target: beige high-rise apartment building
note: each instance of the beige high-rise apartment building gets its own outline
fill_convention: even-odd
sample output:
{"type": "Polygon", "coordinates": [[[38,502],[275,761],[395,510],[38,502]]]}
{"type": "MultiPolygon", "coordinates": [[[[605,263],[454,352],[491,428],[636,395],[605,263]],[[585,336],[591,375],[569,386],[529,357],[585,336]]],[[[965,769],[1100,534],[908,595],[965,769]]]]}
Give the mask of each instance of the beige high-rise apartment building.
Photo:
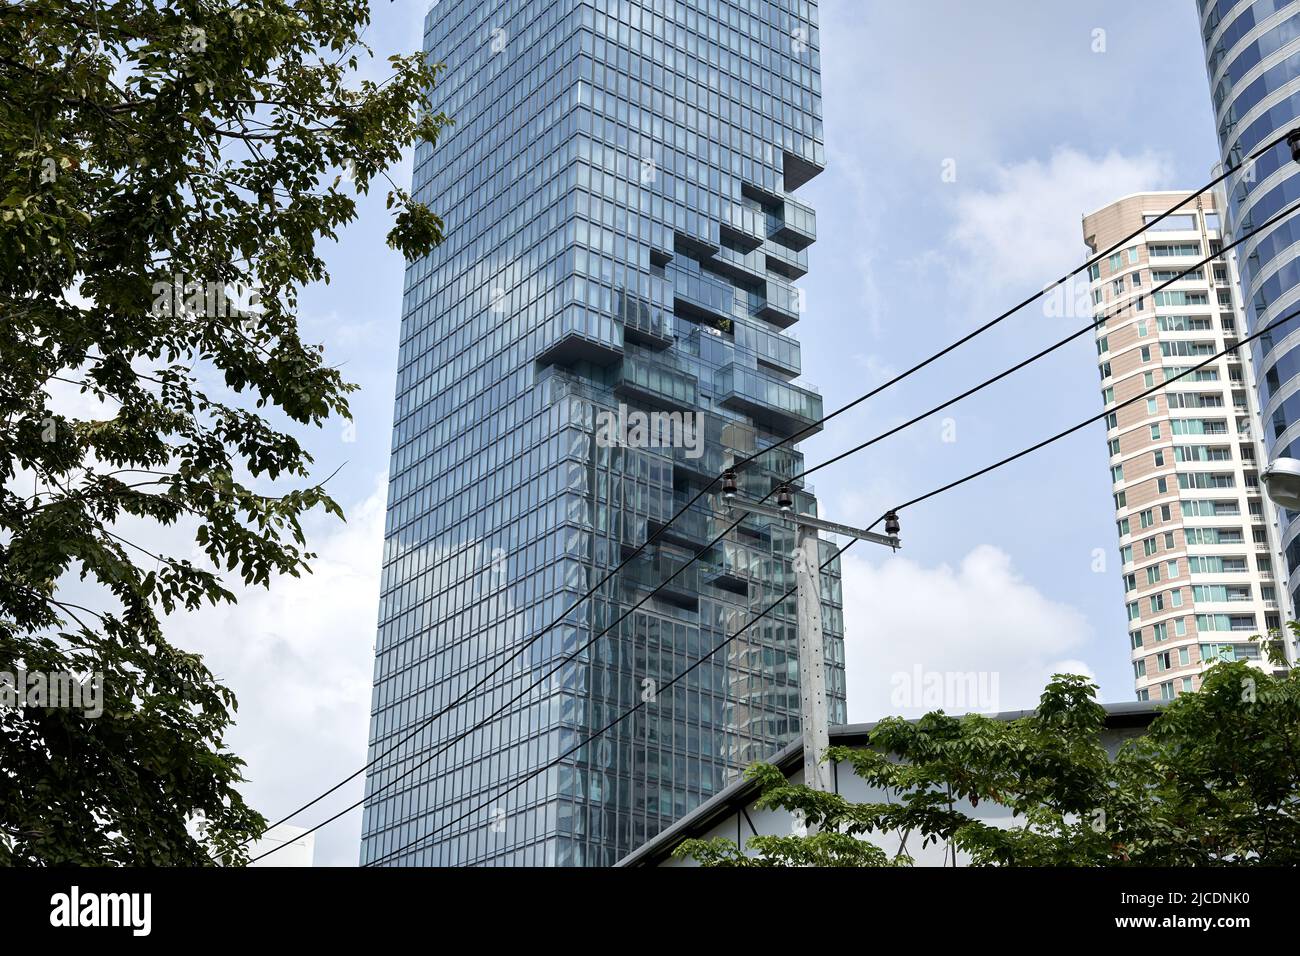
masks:
{"type": "MultiPolygon", "coordinates": [[[[1222,255],[1169,285],[1165,283],[1221,246],[1220,200],[1206,194],[1139,234],[1090,270],[1090,291],[1096,334],[1119,543],[1137,697],[1142,700],[1170,699],[1200,686],[1200,674],[1218,659],[1249,659],[1267,667],[1253,638],[1291,618],[1285,586],[1276,576],[1285,566],[1279,548],[1277,515],[1259,483],[1259,463],[1265,461],[1248,346],[1238,350],[1130,405],[1121,404],[1236,343],[1245,333],[1233,251],[1222,255]]],[[[1152,222],[1184,192],[1152,192],[1128,196],[1083,217],[1084,240],[1095,255],[1152,222]]]]}

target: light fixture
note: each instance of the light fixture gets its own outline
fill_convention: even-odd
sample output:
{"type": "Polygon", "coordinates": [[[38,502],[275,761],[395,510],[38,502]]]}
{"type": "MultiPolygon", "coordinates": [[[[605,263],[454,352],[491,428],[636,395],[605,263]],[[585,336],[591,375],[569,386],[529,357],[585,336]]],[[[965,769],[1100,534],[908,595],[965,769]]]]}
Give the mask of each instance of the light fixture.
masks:
{"type": "Polygon", "coordinates": [[[725,500],[730,501],[735,499],[738,489],[736,473],[730,469],[725,471],[722,477],[722,495],[725,500]]]}
{"type": "Polygon", "coordinates": [[[793,507],[793,499],[789,486],[784,484],[779,487],[777,497],[777,505],[780,510],[784,512],[790,512],[793,507]]]}
{"type": "Polygon", "coordinates": [[[1273,461],[1262,471],[1260,478],[1270,499],[1281,508],[1293,511],[1300,511],[1300,459],[1282,457],[1273,461]]]}

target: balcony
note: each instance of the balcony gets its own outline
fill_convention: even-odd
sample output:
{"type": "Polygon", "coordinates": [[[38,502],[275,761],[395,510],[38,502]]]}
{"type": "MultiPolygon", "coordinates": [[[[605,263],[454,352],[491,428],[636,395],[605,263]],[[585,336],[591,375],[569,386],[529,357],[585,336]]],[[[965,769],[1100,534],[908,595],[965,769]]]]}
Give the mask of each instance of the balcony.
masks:
{"type": "Polygon", "coordinates": [[[730,210],[725,220],[720,223],[720,238],[735,244],[745,250],[753,250],[762,245],[767,233],[766,215],[761,211],[744,206],[734,205],[730,210]]]}
{"type": "Polygon", "coordinates": [[[584,361],[601,366],[612,365],[621,359],[623,354],[623,327],[612,317],[589,310],[580,305],[569,305],[563,312],[546,321],[544,343],[536,360],[542,364],[569,365],[584,361]]]}
{"type": "Polygon", "coordinates": [[[627,290],[616,293],[618,316],[622,323],[626,340],[659,349],[670,347],[673,342],[672,316],[660,305],[643,298],[627,290]]]}
{"type": "Polygon", "coordinates": [[[698,564],[691,564],[672,577],[686,563],[686,559],[660,551],[653,558],[636,561],[622,569],[616,578],[625,588],[649,591],[662,585],[662,589],[657,592],[656,597],[685,608],[694,610],[698,608],[700,584],[700,570],[698,564]]]}
{"type": "Polygon", "coordinates": [[[755,316],[771,322],[781,328],[789,328],[801,319],[801,305],[798,290],[779,280],[767,279],[765,286],[765,300],[754,313],[755,316]]]}
{"type": "Polygon", "coordinates": [[[789,279],[799,279],[808,272],[808,256],[806,251],[793,251],[779,244],[770,242],[764,248],[767,269],[789,279]]]}
{"type": "Polygon", "coordinates": [[[715,389],[722,405],[750,416],[757,424],[779,433],[793,434],[811,425],[822,417],[823,404],[821,396],[811,390],[776,379],[770,378],[753,369],[731,363],[718,370],[715,379],[715,389]]]}
{"type": "Polygon", "coordinates": [[[800,345],[797,340],[772,332],[757,325],[742,321],[737,321],[734,327],[734,337],[738,346],[754,353],[759,363],[792,376],[798,376],[801,371],[800,345]]]}
{"type": "Polygon", "coordinates": [[[715,324],[732,319],[736,296],[735,289],[723,281],[711,278],[703,274],[678,270],[673,273],[673,307],[675,312],[682,317],[715,324]]]}
{"type": "Polygon", "coordinates": [[[816,240],[816,216],[813,208],[786,197],[781,203],[780,213],[769,214],[767,222],[769,238],[777,240],[797,251],[803,250],[816,240]]]}
{"type": "Polygon", "coordinates": [[[784,187],[787,192],[793,191],[823,171],[825,163],[824,150],[820,144],[806,141],[804,155],[797,155],[788,151],[783,151],[783,173],[784,187]]]}
{"type": "Polygon", "coordinates": [[[698,404],[696,377],[666,367],[654,365],[626,357],[614,383],[614,392],[623,397],[630,397],[655,407],[693,411],[698,404]]]}
{"type": "Polygon", "coordinates": [[[710,267],[737,282],[752,285],[760,283],[767,279],[767,261],[763,250],[756,248],[747,252],[723,246],[716,251],[714,258],[710,262],[710,267]]]}
{"type": "MultiPolygon", "coordinates": [[[[647,523],[647,539],[657,533],[663,532],[657,540],[680,545],[690,549],[694,552],[710,541],[722,528],[713,529],[713,517],[698,508],[690,508],[670,523],[666,519],[650,519],[647,523]]],[[[673,506],[674,515],[684,502],[675,502],[673,506]]]]}

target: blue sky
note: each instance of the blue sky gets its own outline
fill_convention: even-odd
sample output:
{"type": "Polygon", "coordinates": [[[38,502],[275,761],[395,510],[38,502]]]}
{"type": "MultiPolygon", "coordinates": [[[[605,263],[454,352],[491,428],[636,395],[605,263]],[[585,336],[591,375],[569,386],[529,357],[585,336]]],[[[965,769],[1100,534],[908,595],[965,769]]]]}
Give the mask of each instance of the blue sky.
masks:
{"type": "MultiPolygon", "coordinates": [[[[1082,261],[1080,215],[1131,191],[1198,187],[1217,158],[1193,0],[1067,4],[916,0],[907,4],[822,0],[821,27],[827,171],[799,191],[819,212],[804,319],[797,327],[807,379],[821,390],[829,411],[947,343],[1082,261]]],[[[1030,706],[1053,669],[1085,670],[1100,680],[1103,700],[1133,699],[1103,426],[1097,425],[1014,465],[903,513],[904,550],[897,555],[861,546],[844,561],[851,721],[921,709],[899,705],[893,676],[905,671],[982,672],[996,676],[996,709],[1030,706]],[[1094,573],[1095,549],[1103,549],[1107,570],[1094,573]]],[[[350,521],[314,520],[308,528],[319,557],[314,576],[246,594],[237,608],[206,611],[170,625],[174,639],[203,653],[241,699],[232,745],[249,760],[247,793],[272,818],[360,767],[364,758],[403,264],[382,242],[389,225],[380,192],[363,203],[361,217],[328,253],[332,282],[303,296],[305,339],[319,342],[361,388],[354,400],[355,432],[336,425],[308,438],[322,476],[345,465],[330,485],[350,521]]],[[[954,479],[1101,410],[1094,347],[1087,336],[1014,378],[815,477],[825,515],[843,521],[869,523],[889,506],[954,479]]],[[[803,448],[816,463],[1017,361],[1081,324],[1031,307],[979,340],[837,420],[803,448]]],[[[368,38],[380,59],[419,45],[424,0],[378,2],[368,38]]],[[[354,865],[360,824],[359,810],[317,834],[317,864],[354,865]]],[[[327,804],[330,814],[360,795],[359,781],[327,804]]],[[[328,814],[318,807],[299,821],[310,825],[328,814]]],[[[393,177],[409,183],[409,166],[393,177]]]]}

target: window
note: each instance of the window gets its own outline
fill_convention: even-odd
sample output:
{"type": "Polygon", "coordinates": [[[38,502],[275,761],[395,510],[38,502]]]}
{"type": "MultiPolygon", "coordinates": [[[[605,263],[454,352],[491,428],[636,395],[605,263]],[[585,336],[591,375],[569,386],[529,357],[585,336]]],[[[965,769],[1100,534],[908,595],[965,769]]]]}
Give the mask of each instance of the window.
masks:
{"type": "Polygon", "coordinates": [[[1167,622],[1162,622],[1152,626],[1152,633],[1154,641],[1158,643],[1168,639],[1167,622]]]}
{"type": "Polygon", "coordinates": [[[1153,243],[1148,245],[1148,253],[1151,258],[1173,257],[1182,256],[1201,257],[1200,243],[1194,242],[1190,243],[1153,243]]]}
{"type": "Polygon", "coordinates": [[[1154,398],[1148,398],[1146,403],[1147,409],[1147,413],[1150,415],[1158,414],[1158,404],[1157,399],[1153,397],[1154,398]]]}
{"type": "Polygon", "coordinates": [[[1149,231],[1197,231],[1196,213],[1187,214],[1171,214],[1162,219],[1157,215],[1147,215],[1143,217],[1149,231]]]}
{"type": "Polygon", "coordinates": [[[1150,605],[1152,614],[1158,613],[1164,610],[1164,603],[1163,594],[1155,594],[1150,597],[1150,605]]]}
{"type": "Polygon", "coordinates": [[[1166,477],[1158,477],[1156,483],[1158,494],[1166,494],[1168,491],[1168,482],[1166,477]]]}
{"type": "Polygon", "coordinates": [[[1122,537],[1130,533],[1129,518],[1124,518],[1117,521],[1117,529],[1120,536],[1122,537]]]}
{"type": "Polygon", "coordinates": [[[1132,648],[1135,649],[1141,648],[1143,645],[1142,633],[1140,629],[1139,630],[1131,633],[1130,635],[1132,648]]]}
{"type": "Polygon", "coordinates": [[[1209,305],[1208,293],[1201,291],[1164,291],[1153,293],[1156,307],[1192,306],[1209,305]]]}
{"type": "Polygon", "coordinates": [[[1178,563],[1177,559],[1166,561],[1166,574],[1170,579],[1178,577],[1178,563]]]}
{"type": "MultiPolygon", "coordinates": [[[[1151,388],[1155,386],[1154,376],[1154,372],[1148,371],[1143,373],[1144,387],[1151,388]]],[[[1153,438],[1159,438],[1159,425],[1152,425],[1153,434],[1153,438]]]]}
{"type": "Polygon", "coordinates": [[[1153,452],[1154,467],[1164,467],[1164,453],[1162,449],[1158,449],[1153,452]]]}
{"type": "Polygon", "coordinates": [[[1147,509],[1140,512],[1139,516],[1140,528],[1146,528],[1152,526],[1154,523],[1154,515],[1152,509],[1147,509]]]}
{"type": "Polygon", "coordinates": [[[1126,605],[1129,621],[1138,619],[1140,615],[1138,602],[1131,602],[1126,605]]]}
{"type": "Polygon", "coordinates": [[[1193,678],[1189,676],[1182,678],[1182,692],[1191,692],[1193,689],[1193,678]]]}
{"type": "Polygon", "coordinates": [[[1170,591],[1170,603],[1172,607],[1181,607],[1183,604],[1183,594],[1181,588],[1170,591]]]}
{"type": "Polygon", "coordinates": [[[1181,637],[1186,635],[1186,628],[1185,619],[1179,618],[1174,620],[1174,630],[1175,636],[1181,637]]]}
{"type": "Polygon", "coordinates": [[[1113,482],[1119,482],[1123,480],[1124,476],[1123,469],[1123,465],[1119,464],[1112,467],[1111,469],[1113,482]]]}
{"type": "Polygon", "coordinates": [[[1137,586],[1136,574],[1131,573],[1124,575],[1125,592],[1136,590],[1137,586]]]}
{"type": "Polygon", "coordinates": [[[1120,454],[1120,444],[1118,438],[1108,440],[1108,446],[1110,456],[1115,456],[1120,454]]]}
{"type": "Polygon", "coordinates": [[[1139,659],[1133,663],[1135,677],[1139,678],[1144,677],[1146,673],[1145,666],[1145,659],[1139,659]]]}
{"type": "Polygon", "coordinates": [[[1186,646],[1178,648],[1178,658],[1180,666],[1188,666],[1190,662],[1189,648],[1186,646]]]}
{"type": "Polygon", "coordinates": [[[1140,351],[1140,361],[1144,363],[1151,361],[1151,351],[1149,346],[1141,346],[1140,351]]]}
{"type": "Polygon", "coordinates": [[[1114,402],[1114,386],[1103,388],[1102,392],[1103,396],[1103,403],[1108,405],[1114,402]]]}
{"type": "Polygon", "coordinates": [[[1151,537],[1143,540],[1144,556],[1150,556],[1156,553],[1157,549],[1157,542],[1155,537],[1151,537]]]}
{"type": "Polygon", "coordinates": [[[1146,579],[1148,585],[1159,583],[1161,579],[1161,566],[1157,564],[1147,567],[1146,572],[1146,579]]]}

